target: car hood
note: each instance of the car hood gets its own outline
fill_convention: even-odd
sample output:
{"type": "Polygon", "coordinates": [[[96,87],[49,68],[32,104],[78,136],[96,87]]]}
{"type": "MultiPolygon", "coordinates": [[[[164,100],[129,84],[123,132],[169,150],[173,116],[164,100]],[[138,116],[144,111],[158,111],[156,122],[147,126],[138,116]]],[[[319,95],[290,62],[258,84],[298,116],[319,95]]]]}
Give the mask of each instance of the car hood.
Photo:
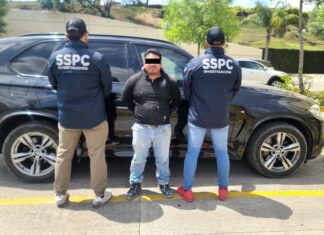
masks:
{"type": "Polygon", "coordinates": [[[311,98],[301,94],[294,92],[289,91],[279,88],[271,86],[266,85],[254,84],[248,83],[250,84],[243,84],[241,88],[240,92],[254,93],[275,97],[285,98],[284,97],[296,99],[307,102],[311,105],[316,104],[316,102],[311,98]]]}
{"type": "Polygon", "coordinates": [[[248,85],[244,84],[241,88],[238,94],[234,99],[233,104],[243,109],[248,113],[252,113],[252,116],[257,116],[260,118],[266,118],[270,116],[274,117],[275,116],[279,118],[286,117],[298,117],[301,119],[305,119],[309,118],[314,117],[309,111],[312,106],[316,104],[314,100],[310,98],[300,94],[269,86],[261,85],[248,85]]]}

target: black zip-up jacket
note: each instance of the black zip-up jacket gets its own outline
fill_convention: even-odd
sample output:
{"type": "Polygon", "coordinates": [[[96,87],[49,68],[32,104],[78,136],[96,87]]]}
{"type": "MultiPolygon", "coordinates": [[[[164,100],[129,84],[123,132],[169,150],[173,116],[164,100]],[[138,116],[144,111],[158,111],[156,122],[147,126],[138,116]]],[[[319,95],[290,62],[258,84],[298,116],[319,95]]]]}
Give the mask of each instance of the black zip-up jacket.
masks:
{"type": "Polygon", "coordinates": [[[224,54],[224,48],[209,48],[205,50],[205,55],[192,59],[186,67],[184,74],[184,92],[186,99],[190,102],[189,113],[189,121],[195,125],[204,128],[222,128],[229,125],[229,112],[230,106],[241,86],[241,68],[237,62],[224,54]]]}
{"type": "Polygon", "coordinates": [[[159,125],[166,124],[170,123],[169,117],[171,112],[175,110],[180,100],[180,92],[176,82],[172,79],[161,69],[161,77],[153,81],[149,77],[144,70],[135,74],[129,78],[124,88],[122,95],[122,100],[131,111],[134,112],[135,118],[135,122],[143,124],[152,125],[159,125]]]}

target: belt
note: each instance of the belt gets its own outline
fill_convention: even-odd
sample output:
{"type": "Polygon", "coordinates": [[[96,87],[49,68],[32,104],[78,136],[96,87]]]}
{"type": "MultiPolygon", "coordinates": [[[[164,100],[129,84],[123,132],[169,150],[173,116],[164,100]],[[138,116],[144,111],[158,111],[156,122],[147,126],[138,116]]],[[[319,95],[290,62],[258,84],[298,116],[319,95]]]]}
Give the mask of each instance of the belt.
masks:
{"type": "Polygon", "coordinates": [[[155,125],[141,124],[145,127],[150,128],[156,128],[162,126],[160,125],[155,125]]]}

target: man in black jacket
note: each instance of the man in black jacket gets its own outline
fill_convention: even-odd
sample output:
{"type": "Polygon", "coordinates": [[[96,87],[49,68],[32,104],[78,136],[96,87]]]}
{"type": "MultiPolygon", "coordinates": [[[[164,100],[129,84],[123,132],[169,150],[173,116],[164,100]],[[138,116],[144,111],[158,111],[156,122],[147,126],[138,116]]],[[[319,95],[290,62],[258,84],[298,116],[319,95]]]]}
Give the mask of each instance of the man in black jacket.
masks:
{"type": "Polygon", "coordinates": [[[95,193],[96,197],[93,201],[93,207],[99,207],[106,203],[111,197],[111,192],[106,191],[107,181],[107,168],[105,158],[105,143],[107,139],[108,132],[107,119],[106,115],[104,97],[110,94],[112,86],[112,80],[109,65],[102,55],[88,48],[88,35],[85,22],[80,19],[73,18],[68,21],[66,25],[66,42],[64,47],[51,55],[48,65],[49,73],[49,80],[53,88],[57,90],[59,142],[55,167],[55,177],[54,188],[56,195],[56,202],[58,207],[64,207],[68,201],[69,197],[67,191],[70,183],[71,171],[71,164],[75,149],[82,133],[85,137],[90,159],[91,177],[91,187],[95,193]]]}
{"type": "Polygon", "coordinates": [[[169,185],[170,170],[169,169],[169,151],[171,136],[171,127],[169,117],[171,112],[175,110],[180,100],[180,92],[176,82],[170,78],[161,68],[161,56],[160,52],[154,49],[148,49],[144,55],[144,67],[143,71],[137,73],[128,79],[121,97],[127,106],[135,114],[135,123],[132,128],[133,132],[133,143],[134,154],[130,169],[130,182],[131,186],[126,196],[129,200],[133,199],[141,193],[141,184],[143,180],[143,174],[149,149],[153,145],[156,167],[156,175],[159,185],[160,190],[165,197],[173,197],[173,191],[169,185]]]}
{"type": "Polygon", "coordinates": [[[225,37],[221,28],[211,28],[207,34],[205,55],[195,58],[190,61],[185,69],[184,76],[184,93],[186,98],[189,102],[188,135],[188,150],[185,158],[184,171],[184,180],[182,185],[178,187],[178,192],[187,202],[193,202],[193,195],[191,190],[193,186],[198,157],[207,131],[210,131],[211,137],[217,160],[218,180],[219,191],[218,196],[218,200],[226,200],[228,194],[229,162],[227,146],[229,123],[229,110],[232,101],[235,97],[240,88],[241,82],[241,68],[237,62],[224,54],[225,37]]]}

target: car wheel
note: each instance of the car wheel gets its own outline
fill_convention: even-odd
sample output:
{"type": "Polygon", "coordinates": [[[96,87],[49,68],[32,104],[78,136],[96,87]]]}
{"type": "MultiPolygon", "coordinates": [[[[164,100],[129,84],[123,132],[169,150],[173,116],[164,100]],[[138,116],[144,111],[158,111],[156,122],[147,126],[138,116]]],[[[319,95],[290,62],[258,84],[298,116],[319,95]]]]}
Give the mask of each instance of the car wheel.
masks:
{"type": "Polygon", "coordinates": [[[5,140],[3,150],[5,163],[10,172],[24,181],[35,182],[47,181],[53,178],[56,158],[56,154],[58,143],[58,136],[57,129],[55,126],[48,123],[33,123],[24,124],[14,129],[5,140]]]}
{"type": "Polygon", "coordinates": [[[282,84],[282,80],[278,78],[273,78],[275,79],[271,79],[271,81],[269,83],[270,86],[272,86],[280,88],[282,84]]]}
{"type": "Polygon", "coordinates": [[[287,123],[279,122],[274,123],[270,123],[258,128],[251,138],[248,144],[246,157],[253,168],[261,174],[268,177],[279,177],[287,175],[294,171],[305,161],[307,153],[307,143],[303,134],[295,127],[287,123]]]}

